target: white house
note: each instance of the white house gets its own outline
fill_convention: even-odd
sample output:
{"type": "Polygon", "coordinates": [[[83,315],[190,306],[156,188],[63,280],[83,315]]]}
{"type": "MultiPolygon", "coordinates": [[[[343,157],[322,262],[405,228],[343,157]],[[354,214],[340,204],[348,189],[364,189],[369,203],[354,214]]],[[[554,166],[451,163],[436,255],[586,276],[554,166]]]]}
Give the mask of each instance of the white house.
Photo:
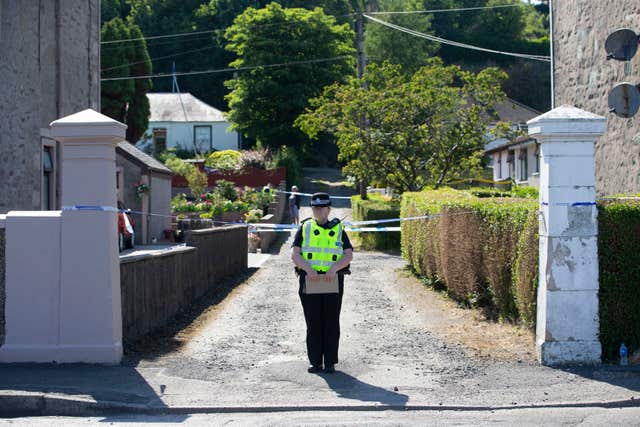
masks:
{"type": "Polygon", "coordinates": [[[229,129],[230,123],[224,118],[224,113],[200,100],[189,93],[149,93],[150,110],[149,127],[142,139],[135,145],[148,153],[158,154],[169,148],[180,148],[201,153],[214,150],[238,149],[238,133],[229,129]]]}
{"type": "MultiPolygon", "coordinates": [[[[539,147],[535,140],[528,136],[520,136],[514,139],[501,138],[495,139],[486,144],[484,150],[489,159],[489,164],[493,169],[493,181],[499,181],[514,180],[518,185],[533,186],[538,187],[539,181],[539,147]]],[[[513,130],[522,130],[526,134],[527,128],[526,121],[538,116],[540,112],[508,98],[503,102],[493,107],[501,121],[507,121],[513,123],[513,130]]]]}

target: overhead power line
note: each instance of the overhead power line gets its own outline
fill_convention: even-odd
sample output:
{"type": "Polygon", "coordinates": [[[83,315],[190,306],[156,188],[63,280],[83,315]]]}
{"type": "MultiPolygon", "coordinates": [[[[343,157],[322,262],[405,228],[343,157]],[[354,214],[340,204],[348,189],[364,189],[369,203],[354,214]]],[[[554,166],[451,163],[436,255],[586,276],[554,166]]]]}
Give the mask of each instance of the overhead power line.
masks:
{"type": "Polygon", "coordinates": [[[423,33],[403,27],[372,17],[367,14],[363,14],[364,17],[372,21],[396,30],[412,35],[440,43],[473,50],[516,57],[541,61],[550,62],[551,58],[549,56],[526,54],[494,50],[449,40],[423,33]]]}
{"type": "MultiPolygon", "coordinates": [[[[150,62],[184,55],[197,52],[211,49],[215,48],[219,48],[219,46],[214,45],[212,46],[207,46],[202,48],[185,51],[179,53],[157,57],[148,59],[150,62]]],[[[143,60],[144,61],[139,61],[115,66],[101,69],[101,72],[103,72],[115,69],[128,67],[128,66],[140,64],[147,62],[143,60]]]]}
{"type": "Polygon", "coordinates": [[[435,13],[453,12],[460,11],[469,11],[476,10],[493,9],[515,7],[521,7],[526,5],[524,4],[519,4],[509,4],[490,6],[460,8],[437,9],[429,10],[403,11],[389,11],[367,12],[371,15],[375,15],[378,14],[382,15],[403,14],[412,14],[435,13]]]}
{"type": "Polygon", "coordinates": [[[102,78],[101,81],[107,81],[128,80],[152,78],[159,78],[177,76],[196,75],[229,72],[243,71],[264,68],[270,68],[319,63],[328,62],[351,58],[352,57],[348,55],[302,61],[296,61],[280,63],[255,66],[249,66],[233,68],[213,69],[187,72],[167,73],[162,73],[150,75],[106,78],[102,78]]]}
{"type": "MultiPolygon", "coordinates": [[[[228,28],[218,28],[220,29],[215,29],[199,31],[175,33],[163,35],[149,36],[145,36],[137,38],[121,39],[115,40],[101,41],[102,45],[109,44],[120,43],[144,40],[151,40],[169,38],[186,37],[196,35],[225,32],[228,28]]],[[[306,21],[302,21],[298,22],[280,22],[256,25],[252,26],[252,28],[258,28],[282,25],[305,25],[309,23],[306,21]]],[[[335,16],[331,15],[336,18],[356,15],[353,13],[335,16]]]]}

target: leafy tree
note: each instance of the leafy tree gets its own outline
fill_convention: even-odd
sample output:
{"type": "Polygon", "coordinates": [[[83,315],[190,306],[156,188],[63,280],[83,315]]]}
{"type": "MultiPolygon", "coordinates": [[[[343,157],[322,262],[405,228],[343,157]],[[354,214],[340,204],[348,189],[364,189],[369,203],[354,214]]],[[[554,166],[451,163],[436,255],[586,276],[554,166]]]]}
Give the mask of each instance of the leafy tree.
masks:
{"type": "MultiPolygon", "coordinates": [[[[309,99],[320,94],[324,86],[344,80],[346,75],[353,74],[353,59],[345,57],[337,60],[270,68],[264,67],[238,72],[237,79],[227,80],[227,85],[232,91],[227,97],[230,109],[228,116],[235,129],[250,137],[258,139],[266,146],[275,147],[283,145],[299,146],[305,136],[292,126],[297,116],[304,111],[309,99]]],[[[226,37],[229,41],[227,48],[239,57],[230,65],[234,67],[249,67],[267,64],[306,61],[352,55],[354,51],[352,45],[353,33],[347,24],[337,25],[334,17],[328,16],[319,7],[312,11],[299,8],[284,8],[277,3],[271,3],[262,9],[247,8],[226,32],[226,37]]]]}
{"type": "Polygon", "coordinates": [[[316,137],[322,132],[328,132],[336,138],[340,159],[346,162],[344,171],[358,180],[390,186],[398,191],[417,191],[428,185],[437,187],[449,179],[480,168],[487,127],[492,120],[491,107],[505,96],[499,86],[507,75],[496,68],[487,68],[478,73],[462,71],[459,66],[445,66],[440,59],[434,58],[411,76],[406,76],[398,65],[387,63],[369,65],[363,78],[369,89],[363,89],[361,80],[353,77],[347,84],[335,84],[327,87],[321,97],[311,100],[311,108],[295,122],[309,137],[316,137]],[[363,118],[368,126],[361,127],[363,118]]]}
{"type": "MultiPolygon", "coordinates": [[[[385,61],[401,65],[404,72],[412,74],[419,68],[426,64],[427,60],[439,49],[439,44],[431,41],[413,36],[376,23],[371,23],[366,27],[365,38],[365,50],[369,62],[381,63],[385,61]]],[[[427,33],[432,33],[431,24],[433,15],[427,14],[399,14],[397,15],[377,15],[381,19],[397,25],[427,33]]],[[[379,0],[378,5],[381,11],[399,11],[424,10],[424,0],[379,0]]]]}
{"type": "MultiPolygon", "coordinates": [[[[148,99],[146,95],[153,85],[150,79],[129,79],[103,82],[101,86],[101,109],[104,114],[128,125],[127,134],[127,140],[133,143],[137,142],[147,129],[150,110],[148,99]]],[[[144,39],[110,45],[110,50],[101,50],[102,77],[123,77],[145,75],[151,74],[152,68],[144,39]]],[[[127,24],[120,18],[115,18],[103,25],[100,38],[104,41],[142,38],[143,34],[135,24],[127,24]]]]}
{"type": "Polygon", "coordinates": [[[129,7],[126,0],[101,0],[100,6],[101,6],[101,22],[107,22],[117,17],[125,19],[129,12],[129,7]]]}

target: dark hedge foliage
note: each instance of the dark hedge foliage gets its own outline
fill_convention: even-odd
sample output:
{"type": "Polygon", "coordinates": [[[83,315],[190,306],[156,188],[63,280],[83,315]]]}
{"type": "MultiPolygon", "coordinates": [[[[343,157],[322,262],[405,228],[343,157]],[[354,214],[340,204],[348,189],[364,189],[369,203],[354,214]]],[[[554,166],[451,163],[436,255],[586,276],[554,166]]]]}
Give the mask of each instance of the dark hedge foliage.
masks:
{"type": "MultiPolygon", "coordinates": [[[[368,200],[363,200],[358,196],[352,196],[352,211],[353,221],[361,221],[379,219],[400,218],[400,209],[399,202],[376,194],[370,194],[368,200]]],[[[366,250],[387,250],[400,249],[400,232],[355,232],[350,234],[355,236],[361,247],[366,250]]],[[[398,223],[384,223],[379,226],[398,226],[398,223]]]]}
{"type": "Polygon", "coordinates": [[[605,360],[617,360],[620,345],[623,341],[632,352],[640,347],[640,201],[626,201],[602,202],[598,205],[599,231],[598,244],[599,266],[599,281],[600,339],[605,360]]]}

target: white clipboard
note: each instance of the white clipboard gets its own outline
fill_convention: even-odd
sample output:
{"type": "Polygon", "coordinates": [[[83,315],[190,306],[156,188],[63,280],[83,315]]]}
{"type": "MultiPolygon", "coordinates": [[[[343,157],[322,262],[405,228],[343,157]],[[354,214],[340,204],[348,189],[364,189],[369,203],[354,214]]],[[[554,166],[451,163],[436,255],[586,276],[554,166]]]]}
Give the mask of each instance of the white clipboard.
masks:
{"type": "Polygon", "coordinates": [[[324,294],[339,293],[339,279],[337,273],[331,281],[326,281],[324,275],[320,275],[319,280],[312,281],[305,278],[304,294],[324,294]]]}

